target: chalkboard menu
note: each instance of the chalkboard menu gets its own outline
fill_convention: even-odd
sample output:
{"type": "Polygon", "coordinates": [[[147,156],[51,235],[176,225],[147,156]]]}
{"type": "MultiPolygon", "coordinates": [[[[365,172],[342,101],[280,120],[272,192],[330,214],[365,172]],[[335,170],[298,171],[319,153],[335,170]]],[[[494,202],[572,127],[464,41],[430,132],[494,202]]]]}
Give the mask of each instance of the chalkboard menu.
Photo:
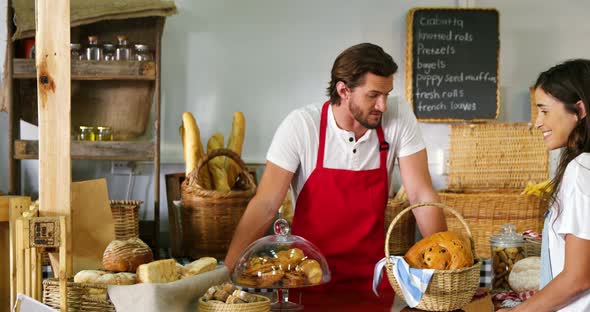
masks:
{"type": "Polygon", "coordinates": [[[493,9],[418,8],[414,8],[408,13],[407,22],[406,83],[406,95],[418,120],[429,122],[464,121],[480,121],[497,119],[499,110],[499,68],[498,64],[500,43],[499,42],[499,15],[497,10],[493,9]]]}

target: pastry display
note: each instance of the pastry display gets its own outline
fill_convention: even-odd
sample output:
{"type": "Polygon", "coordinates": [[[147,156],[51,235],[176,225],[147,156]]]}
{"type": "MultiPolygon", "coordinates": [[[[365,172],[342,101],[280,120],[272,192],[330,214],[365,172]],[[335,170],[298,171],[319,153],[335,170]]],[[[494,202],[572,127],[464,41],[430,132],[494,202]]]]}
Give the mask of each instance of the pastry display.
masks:
{"type": "Polygon", "coordinates": [[[474,258],[470,240],[458,233],[450,231],[436,233],[419,241],[411,247],[405,255],[404,258],[411,267],[417,268],[443,270],[450,270],[459,269],[467,267],[471,267],[474,263],[474,258]]]}

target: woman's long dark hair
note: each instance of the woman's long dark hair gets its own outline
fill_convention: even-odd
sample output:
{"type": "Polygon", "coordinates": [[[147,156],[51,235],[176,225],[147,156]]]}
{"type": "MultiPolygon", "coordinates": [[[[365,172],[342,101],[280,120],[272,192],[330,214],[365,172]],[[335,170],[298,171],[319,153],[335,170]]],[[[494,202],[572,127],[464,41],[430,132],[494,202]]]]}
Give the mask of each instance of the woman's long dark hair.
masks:
{"type": "Polygon", "coordinates": [[[567,144],[561,154],[554,178],[552,180],[553,189],[549,196],[550,204],[556,203],[559,207],[557,196],[567,165],[580,154],[586,152],[590,152],[590,121],[588,117],[581,118],[581,111],[577,108],[576,103],[581,101],[585,107],[586,113],[590,113],[590,60],[582,59],[570,60],[555,66],[540,74],[535,84],[535,89],[540,88],[546,93],[552,96],[564,104],[565,110],[570,113],[578,115],[578,123],[569,135],[567,144]]]}

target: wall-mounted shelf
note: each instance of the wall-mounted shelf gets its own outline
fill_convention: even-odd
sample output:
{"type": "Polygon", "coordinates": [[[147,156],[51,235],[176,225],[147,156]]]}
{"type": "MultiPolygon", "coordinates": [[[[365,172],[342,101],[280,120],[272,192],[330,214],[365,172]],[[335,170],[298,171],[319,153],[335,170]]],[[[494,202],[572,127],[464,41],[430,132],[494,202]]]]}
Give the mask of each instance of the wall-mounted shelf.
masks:
{"type": "MultiPolygon", "coordinates": [[[[156,64],[152,61],[127,61],[115,62],[76,60],[71,60],[71,80],[155,80],[156,76],[156,64]]],[[[34,59],[13,59],[13,79],[36,79],[36,68],[34,59]]]]}
{"type": "MultiPolygon", "coordinates": [[[[123,160],[146,161],[152,161],[154,158],[154,143],[146,141],[71,141],[71,158],[77,160],[123,160]]],[[[38,140],[14,140],[14,159],[38,159],[38,140]]]]}

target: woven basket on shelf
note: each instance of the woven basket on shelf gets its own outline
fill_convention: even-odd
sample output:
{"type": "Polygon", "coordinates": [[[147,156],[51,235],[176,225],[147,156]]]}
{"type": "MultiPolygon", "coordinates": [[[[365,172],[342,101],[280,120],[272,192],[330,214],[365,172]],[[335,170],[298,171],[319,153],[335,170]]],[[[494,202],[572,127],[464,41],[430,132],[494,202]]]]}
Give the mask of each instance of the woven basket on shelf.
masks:
{"type": "MultiPolygon", "coordinates": [[[[390,250],[393,255],[404,255],[414,243],[415,239],[416,222],[413,214],[405,214],[398,222],[398,226],[393,231],[392,235],[393,239],[390,242],[390,250]]],[[[404,209],[410,206],[409,201],[395,198],[389,198],[387,204],[385,215],[385,226],[384,230],[387,231],[387,228],[391,221],[404,209]]]]}
{"type": "Polygon", "coordinates": [[[445,211],[450,213],[458,219],[464,227],[470,240],[474,259],[474,265],[470,267],[454,270],[435,270],[428,286],[418,304],[415,308],[430,311],[452,311],[460,308],[468,304],[472,299],[479,285],[481,261],[477,256],[473,237],[469,227],[459,213],[453,209],[445,205],[437,203],[420,203],[411,206],[403,210],[390,224],[387,232],[385,246],[386,270],[389,281],[397,295],[405,301],[402,291],[393,273],[394,265],[390,260],[389,240],[394,227],[403,215],[418,207],[427,206],[435,206],[443,208],[445,211]]]}
{"type": "Polygon", "coordinates": [[[139,200],[109,200],[114,223],[115,233],[115,239],[120,240],[124,240],[132,238],[139,238],[139,218],[138,213],[140,206],[144,201],[139,200]]]}
{"type": "MultiPolygon", "coordinates": [[[[98,312],[103,311],[110,312],[114,312],[115,308],[111,301],[106,298],[107,286],[100,284],[78,283],[69,281],[67,284],[67,293],[68,311],[81,311],[98,312]]],[[[59,310],[60,306],[59,279],[54,278],[53,278],[43,280],[43,303],[51,307],[59,310]]]]}
{"type": "Polygon", "coordinates": [[[206,301],[202,296],[199,300],[198,311],[201,312],[265,312],[270,311],[270,301],[267,297],[259,295],[253,295],[258,297],[260,301],[256,302],[249,303],[229,304],[218,302],[206,301]]]}
{"type": "MultiPolygon", "coordinates": [[[[451,125],[451,132],[449,158],[448,189],[438,193],[442,203],[455,208],[464,218],[471,229],[476,243],[478,256],[490,258],[490,236],[501,231],[502,224],[511,223],[515,225],[517,232],[532,230],[538,232],[542,230],[544,214],[547,208],[547,202],[539,197],[521,194],[529,181],[536,183],[546,180],[548,176],[548,154],[541,133],[529,123],[499,123],[493,124],[451,125]]],[[[450,230],[462,230],[461,224],[453,219],[449,219],[448,224],[450,230]]]]}
{"type": "Polygon", "coordinates": [[[256,187],[253,177],[249,174],[245,165],[237,154],[228,149],[217,149],[208,153],[182,183],[181,217],[182,233],[182,239],[184,254],[193,258],[199,258],[205,256],[210,256],[221,260],[225,257],[235,229],[249,202],[255,193],[256,187]],[[233,159],[240,166],[240,183],[236,183],[239,189],[234,189],[228,192],[221,192],[202,188],[197,181],[197,173],[211,159],[219,156],[225,156],[233,159]]]}

